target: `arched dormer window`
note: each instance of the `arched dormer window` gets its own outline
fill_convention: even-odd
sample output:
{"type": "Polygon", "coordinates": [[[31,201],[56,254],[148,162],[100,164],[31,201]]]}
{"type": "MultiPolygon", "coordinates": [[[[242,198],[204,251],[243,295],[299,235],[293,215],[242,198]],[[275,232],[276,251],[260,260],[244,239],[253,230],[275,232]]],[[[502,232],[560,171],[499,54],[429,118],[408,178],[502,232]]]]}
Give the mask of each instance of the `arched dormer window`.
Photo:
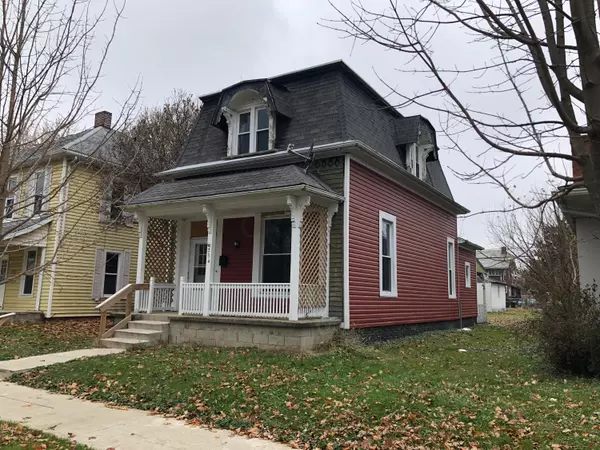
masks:
{"type": "Polygon", "coordinates": [[[273,114],[266,100],[255,90],[247,89],[238,92],[231,98],[227,105],[223,107],[223,112],[228,124],[228,156],[241,155],[274,149],[275,132],[274,134],[275,125],[273,114]]]}

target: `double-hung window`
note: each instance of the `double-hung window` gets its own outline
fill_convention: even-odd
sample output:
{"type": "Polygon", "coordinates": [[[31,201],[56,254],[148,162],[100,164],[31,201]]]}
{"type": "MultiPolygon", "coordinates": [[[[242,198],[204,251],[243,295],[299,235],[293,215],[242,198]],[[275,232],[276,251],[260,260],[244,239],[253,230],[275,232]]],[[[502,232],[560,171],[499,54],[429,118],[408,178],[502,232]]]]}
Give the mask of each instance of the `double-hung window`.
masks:
{"type": "Polygon", "coordinates": [[[5,202],[4,219],[12,219],[14,215],[15,211],[16,195],[17,182],[16,178],[10,178],[8,181],[6,190],[7,194],[5,202]]]}
{"type": "Polygon", "coordinates": [[[448,288],[448,292],[449,298],[454,299],[456,298],[456,284],[455,261],[455,241],[451,238],[447,238],[447,270],[448,288]]]}
{"type": "Polygon", "coordinates": [[[380,211],[379,216],[379,223],[380,283],[380,295],[387,297],[397,297],[397,260],[396,237],[396,217],[387,213],[380,211]]]}
{"type": "Polygon", "coordinates": [[[467,288],[471,288],[471,265],[469,262],[465,262],[465,287],[467,288]]]}
{"type": "Polygon", "coordinates": [[[103,285],[103,292],[104,296],[109,296],[117,292],[117,288],[119,279],[120,267],[120,253],[107,251],[105,258],[104,276],[103,285]]]}
{"type": "Polygon", "coordinates": [[[237,138],[235,142],[236,146],[236,154],[241,155],[256,152],[265,151],[269,149],[269,115],[267,111],[264,107],[253,107],[248,110],[239,113],[237,123],[237,138]]]}
{"type": "Polygon", "coordinates": [[[21,279],[21,296],[31,296],[33,293],[34,279],[36,263],[37,255],[37,249],[29,249],[25,251],[23,265],[23,275],[21,279]]]}
{"type": "Polygon", "coordinates": [[[42,212],[44,200],[45,182],[46,174],[45,176],[45,171],[39,171],[35,173],[34,184],[33,214],[38,214],[42,212]]]}
{"type": "Polygon", "coordinates": [[[291,247],[291,218],[273,218],[264,220],[264,240],[262,262],[262,279],[263,283],[290,283],[291,247]]]}

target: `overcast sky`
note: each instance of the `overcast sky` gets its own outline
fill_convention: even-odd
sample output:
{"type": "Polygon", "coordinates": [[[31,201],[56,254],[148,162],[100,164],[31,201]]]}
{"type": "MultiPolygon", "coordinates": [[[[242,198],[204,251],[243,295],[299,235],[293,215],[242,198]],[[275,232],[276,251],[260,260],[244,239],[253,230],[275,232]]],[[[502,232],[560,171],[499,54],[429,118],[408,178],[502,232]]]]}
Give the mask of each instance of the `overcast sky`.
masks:
{"type": "MultiPolygon", "coordinates": [[[[175,89],[183,89],[197,95],[213,92],[244,79],[267,77],[335,60],[342,59],[381,94],[387,96],[390,92],[379,80],[377,74],[408,96],[426,81],[424,75],[399,73],[395,70],[405,63],[404,57],[371,45],[356,45],[336,32],[319,25],[323,18],[335,18],[336,14],[326,0],[169,0],[128,0],[123,21],[119,25],[116,38],[111,49],[99,88],[102,94],[96,104],[97,108],[117,111],[139,77],[143,84],[141,106],[157,106],[175,89]]],[[[499,208],[507,203],[506,195],[497,188],[466,183],[453,175],[452,170],[459,172],[473,170],[469,162],[459,153],[446,150],[441,139],[440,158],[455,199],[474,212],[499,208]]],[[[495,215],[484,215],[459,220],[459,235],[484,246],[493,244],[487,230],[487,223],[495,215]]],[[[459,59],[469,58],[462,33],[445,35],[446,49],[439,49],[443,57],[459,59]]],[[[434,112],[413,107],[399,110],[404,115],[423,114],[439,129],[439,119],[434,112]]],[[[544,184],[545,176],[542,172],[528,176],[527,184],[539,186],[544,184]]],[[[478,154],[478,142],[466,142],[466,149],[473,155],[478,154]]],[[[343,4],[344,0],[337,0],[335,4],[343,4]]]]}

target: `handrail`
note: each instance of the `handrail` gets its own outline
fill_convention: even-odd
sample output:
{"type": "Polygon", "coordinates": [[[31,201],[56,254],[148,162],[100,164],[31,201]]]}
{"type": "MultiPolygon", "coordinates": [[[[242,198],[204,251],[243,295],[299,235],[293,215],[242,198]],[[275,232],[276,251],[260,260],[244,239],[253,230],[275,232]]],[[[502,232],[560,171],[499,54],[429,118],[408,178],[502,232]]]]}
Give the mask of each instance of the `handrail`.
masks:
{"type": "Polygon", "coordinates": [[[117,301],[122,299],[132,292],[139,290],[145,290],[149,289],[149,283],[133,283],[125,286],[118,291],[110,297],[95,307],[95,308],[100,310],[101,312],[105,311],[110,307],[117,301]]]}
{"type": "Polygon", "coordinates": [[[9,313],[2,315],[0,315],[0,327],[4,325],[4,323],[7,323],[9,318],[16,316],[16,313],[12,312],[14,313],[9,313]]]}
{"type": "Polygon", "coordinates": [[[101,338],[105,335],[106,331],[107,313],[108,309],[118,301],[124,298],[127,298],[126,309],[126,319],[131,316],[133,309],[133,300],[131,294],[136,291],[141,290],[149,290],[149,283],[132,283],[125,286],[107,299],[95,307],[100,311],[100,330],[99,334],[101,338]]]}

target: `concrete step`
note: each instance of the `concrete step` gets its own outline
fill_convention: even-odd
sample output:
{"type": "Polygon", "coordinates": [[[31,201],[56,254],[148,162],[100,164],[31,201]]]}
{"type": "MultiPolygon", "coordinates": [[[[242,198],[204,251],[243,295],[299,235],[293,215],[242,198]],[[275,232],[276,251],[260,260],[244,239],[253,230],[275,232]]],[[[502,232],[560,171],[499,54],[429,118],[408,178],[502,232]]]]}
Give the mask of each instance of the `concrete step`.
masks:
{"type": "MultiPolygon", "coordinates": [[[[142,313],[138,313],[133,315],[133,320],[136,321],[157,321],[162,322],[169,321],[168,317],[166,314],[160,313],[154,313],[150,314],[142,313]]],[[[175,314],[177,313],[173,313],[171,314],[175,314]]]]}
{"type": "Polygon", "coordinates": [[[162,331],[151,330],[147,329],[135,329],[129,328],[116,331],[113,337],[119,338],[145,340],[152,342],[157,342],[161,340],[162,335],[162,331]]]}
{"type": "Polygon", "coordinates": [[[100,341],[104,347],[111,348],[120,348],[127,349],[135,347],[149,346],[153,343],[148,340],[130,338],[114,337],[112,338],[105,338],[100,341]]]}
{"type": "Polygon", "coordinates": [[[168,330],[170,323],[171,322],[165,321],[141,320],[135,320],[128,323],[128,329],[143,329],[163,332],[168,330]]]}

